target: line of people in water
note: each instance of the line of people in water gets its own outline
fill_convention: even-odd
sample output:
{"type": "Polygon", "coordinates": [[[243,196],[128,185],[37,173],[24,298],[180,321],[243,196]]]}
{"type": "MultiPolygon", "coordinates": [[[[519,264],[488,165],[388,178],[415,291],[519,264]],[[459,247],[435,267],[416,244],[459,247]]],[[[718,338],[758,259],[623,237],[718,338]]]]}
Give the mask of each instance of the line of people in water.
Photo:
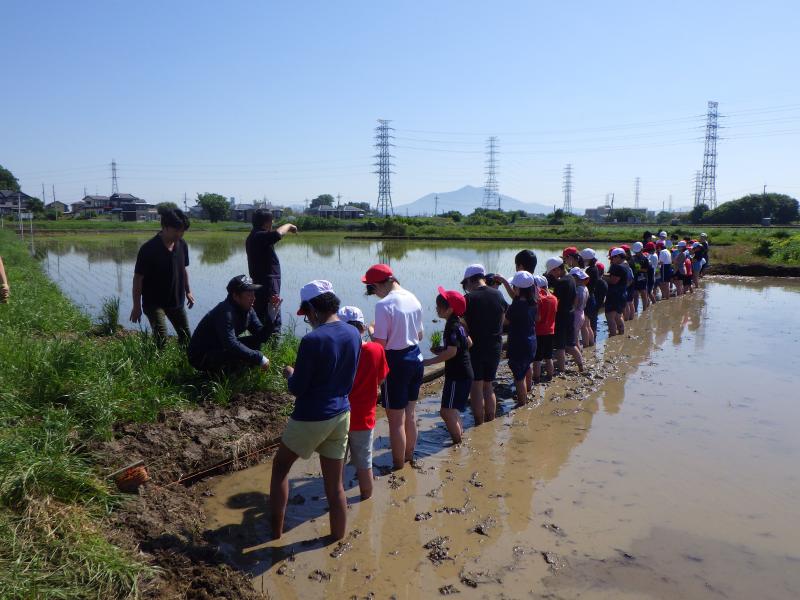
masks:
{"type": "MultiPolygon", "coordinates": [[[[698,240],[669,238],[664,230],[655,236],[646,231],[642,240],[609,249],[607,270],[595,249],[571,247],[545,261],[544,275],[536,275],[537,257],[530,249],[516,254],[513,277],[487,273],[482,264],[467,265],[458,291],[437,287],[436,310],[445,327],[426,360],[419,346],[425,338],[422,305],[387,264],[374,264],[360,277],[366,294],[378,297],[373,320],[369,323],[357,306],[342,306],[329,280],[314,280],[301,287],[297,312],[312,329],[300,341],[295,364],[283,370],[295,402],[273,463],[270,496],[272,537],[282,536],[289,491],[289,474],[294,461],[318,453],[330,512],[331,537],[338,540],[345,536],[347,507],[343,484],[343,471],[347,454],[356,470],[362,500],[370,498],[373,487],[372,453],[377,404],[383,405],[387,416],[393,468],[401,469],[413,460],[417,438],[416,407],[426,365],[445,364],[440,413],[454,444],[460,443],[463,435],[462,413],[470,406],[476,427],[495,418],[497,402],[494,387],[506,336],[506,359],[514,381],[517,407],[529,403],[533,387],[566,370],[567,355],[583,371],[583,350],[595,344],[599,312],[605,312],[610,337],[624,333],[626,322],[659,301],[694,291],[708,262],[709,245],[705,234],[698,240]]],[[[140,248],[134,274],[132,322],[147,316],[159,345],[165,342],[167,318],[186,345],[189,361],[198,370],[217,374],[249,367],[269,369],[269,360],[260,346],[280,328],[280,265],[274,246],[285,234],[298,232],[294,224],[272,229],[272,214],[256,210],[246,245],[250,275],[239,275],[228,281],[226,298],[204,316],[191,336],[183,304],[194,305],[188,278],[189,255],[183,236],[190,223],[181,210],[162,210],[162,231],[140,248]]]]}

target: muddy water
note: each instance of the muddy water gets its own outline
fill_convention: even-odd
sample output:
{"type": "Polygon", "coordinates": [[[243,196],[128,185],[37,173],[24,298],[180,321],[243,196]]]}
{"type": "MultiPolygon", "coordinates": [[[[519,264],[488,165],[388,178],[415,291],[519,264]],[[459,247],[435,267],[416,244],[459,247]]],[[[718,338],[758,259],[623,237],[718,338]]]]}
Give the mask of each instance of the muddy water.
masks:
{"type": "MultiPolygon", "coordinates": [[[[292,475],[287,534],[279,541],[269,541],[267,517],[270,463],[219,478],[206,505],[209,532],[230,562],[252,574],[254,585],[274,598],[422,598],[457,590],[462,598],[800,598],[800,456],[797,347],[800,340],[800,283],[717,280],[693,297],[671,300],[635,321],[625,339],[613,339],[590,357],[593,378],[568,377],[540,390],[539,405],[509,412],[489,424],[468,431],[463,446],[450,447],[438,418],[435,398],[419,403],[421,468],[378,478],[373,499],[359,503],[357,487],[348,468],[349,535],[344,549],[320,540],[329,528],[317,462],[297,462],[292,475]]],[[[389,464],[385,420],[378,432],[377,469],[389,464]]]]}

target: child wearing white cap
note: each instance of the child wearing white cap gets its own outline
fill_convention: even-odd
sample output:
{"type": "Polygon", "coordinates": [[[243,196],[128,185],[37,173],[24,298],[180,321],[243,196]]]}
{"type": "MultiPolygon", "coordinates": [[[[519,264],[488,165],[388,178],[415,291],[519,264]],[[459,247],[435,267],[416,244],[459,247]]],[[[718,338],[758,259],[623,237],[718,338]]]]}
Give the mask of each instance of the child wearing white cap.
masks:
{"type": "MultiPolygon", "coordinates": [[[[379,344],[370,341],[362,342],[357,369],[349,399],[351,410],[348,444],[351,464],[355,467],[362,501],[371,497],[373,489],[372,452],[373,448],[373,432],[376,421],[376,408],[378,396],[378,389],[385,379],[389,371],[384,348],[379,344]]],[[[366,330],[365,320],[362,312],[357,306],[344,306],[338,312],[339,319],[355,327],[362,339],[366,330]]]]}
{"type": "Polygon", "coordinates": [[[576,337],[576,345],[581,339],[584,346],[590,346],[594,344],[593,333],[588,320],[585,316],[585,310],[589,297],[588,285],[589,281],[589,277],[583,268],[573,267],[568,273],[575,279],[576,285],[576,302],[574,312],[574,317],[576,337]]]}
{"type": "Polygon", "coordinates": [[[335,540],[345,536],[347,505],[342,482],[343,465],[346,452],[350,419],[350,406],[348,396],[352,388],[361,349],[361,339],[356,329],[338,319],[337,315],[340,303],[329,280],[315,280],[302,287],[300,294],[301,302],[297,314],[303,316],[312,329],[300,342],[294,367],[286,366],[284,372],[289,390],[295,397],[295,405],[282,436],[278,450],[273,461],[270,489],[271,531],[274,540],[282,536],[289,491],[288,478],[291,467],[298,458],[309,459],[314,452],[318,453],[329,510],[331,535],[335,540]]]}
{"type": "Polygon", "coordinates": [[[532,377],[531,366],[536,353],[536,334],[535,330],[538,312],[538,295],[533,275],[526,271],[518,271],[509,282],[515,289],[514,297],[505,315],[505,322],[508,326],[508,343],[507,350],[508,364],[514,379],[516,391],[516,406],[520,407],[528,403],[528,394],[532,387],[532,377]]]}

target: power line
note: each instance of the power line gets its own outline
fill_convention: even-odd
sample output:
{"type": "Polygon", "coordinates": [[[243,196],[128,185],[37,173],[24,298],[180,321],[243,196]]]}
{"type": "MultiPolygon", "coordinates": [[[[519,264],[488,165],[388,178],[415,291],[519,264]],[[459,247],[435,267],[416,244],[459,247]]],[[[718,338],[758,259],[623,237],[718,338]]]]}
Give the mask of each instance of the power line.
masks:
{"type": "Polygon", "coordinates": [[[492,209],[501,210],[501,202],[499,192],[499,185],[496,178],[497,162],[497,136],[492,136],[487,139],[486,152],[487,156],[486,161],[486,172],[487,178],[484,188],[483,207],[487,209],[492,209]]]}
{"type": "Polygon", "coordinates": [[[391,148],[393,145],[391,141],[393,137],[392,133],[393,129],[389,126],[390,120],[378,119],[378,125],[375,129],[375,146],[378,153],[374,156],[377,160],[375,166],[379,169],[374,172],[378,174],[378,197],[376,207],[377,212],[385,216],[393,215],[393,209],[391,195],[391,186],[390,179],[392,164],[391,148]]]}

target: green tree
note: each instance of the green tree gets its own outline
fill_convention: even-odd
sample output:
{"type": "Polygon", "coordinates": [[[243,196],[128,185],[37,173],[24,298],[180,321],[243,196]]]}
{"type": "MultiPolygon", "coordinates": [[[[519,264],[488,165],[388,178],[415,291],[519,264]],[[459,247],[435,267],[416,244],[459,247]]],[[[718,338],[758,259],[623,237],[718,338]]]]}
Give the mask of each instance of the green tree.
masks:
{"type": "Polygon", "coordinates": [[[20,187],[17,178],[7,169],[0,165],[0,189],[3,189],[15,191],[19,191],[20,187]]]}
{"type": "Polygon", "coordinates": [[[554,225],[560,225],[564,223],[565,217],[565,212],[561,209],[557,209],[546,217],[549,224],[554,225]]]}
{"type": "Polygon", "coordinates": [[[673,213],[666,211],[660,211],[656,216],[656,222],[659,224],[666,224],[670,223],[673,217],[673,213]]]}
{"type": "Polygon", "coordinates": [[[197,195],[197,204],[203,208],[208,215],[211,222],[225,221],[228,217],[230,208],[228,201],[223,195],[214,193],[206,193],[197,195]]]}
{"type": "Polygon", "coordinates": [[[697,204],[690,212],[688,216],[689,222],[693,224],[698,224],[702,222],[705,213],[709,211],[709,207],[705,204],[697,204]]]}
{"type": "Polygon", "coordinates": [[[321,194],[312,200],[310,204],[310,208],[315,208],[322,205],[333,206],[334,202],[334,197],[330,194],[321,194]]]}
{"type": "Polygon", "coordinates": [[[455,222],[459,222],[462,220],[463,216],[461,212],[454,210],[442,213],[438,216],[442,218],[448,218],[455,222]]]}
{"type": "Polygon", "coordinates": [[[177,209],[178,207],[176,203],[172,202],[161,202],[156,205],[157,210],[168,209],[177,209]]]}
{"type": "Polygon", "coordinates": [[[34,213],[38,215],[44,213],[44,205],[43,201],[38,198],[34,198],[29,199],[28,204],[30,212],[34,213]]]}
{"type": "Polygon", "coordinates": [[[769,193],[771,194],[752,194],[721,204],[716,208],[705,213],[703,217],[703,223],[746,224],[759,224],[762,218],[771,217],[774,224],[786,224],[800,219],[797,200],[785,194],[769,193]]]}
{"type": "Polygon", "coordinates": [[[360,208],[366,212],[370,212],[371,208],[370,204],[367,202],[353,202],[348,204],[351,206],[355,206],[354,207],[360,208]]]}

